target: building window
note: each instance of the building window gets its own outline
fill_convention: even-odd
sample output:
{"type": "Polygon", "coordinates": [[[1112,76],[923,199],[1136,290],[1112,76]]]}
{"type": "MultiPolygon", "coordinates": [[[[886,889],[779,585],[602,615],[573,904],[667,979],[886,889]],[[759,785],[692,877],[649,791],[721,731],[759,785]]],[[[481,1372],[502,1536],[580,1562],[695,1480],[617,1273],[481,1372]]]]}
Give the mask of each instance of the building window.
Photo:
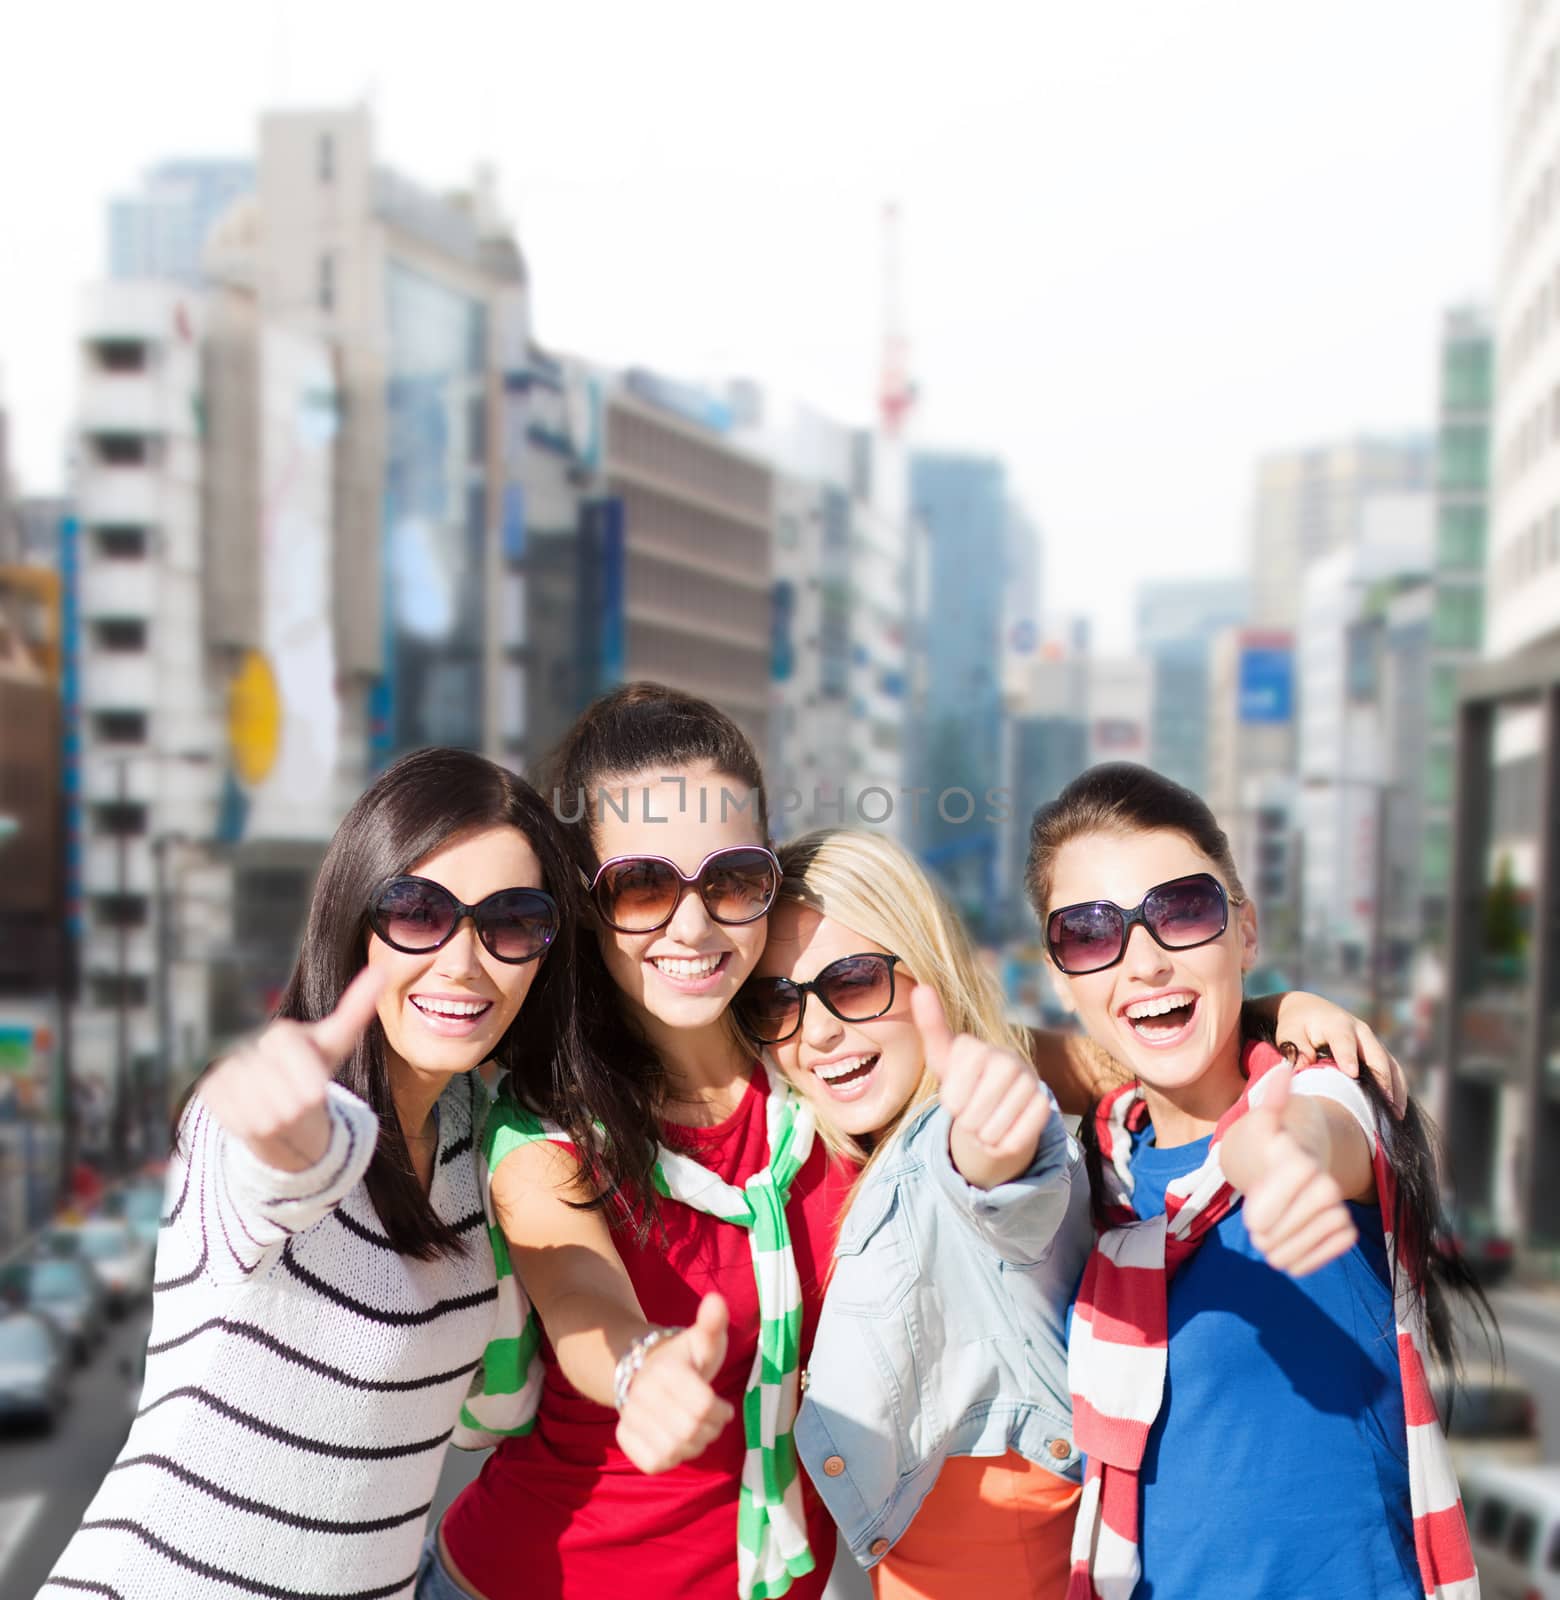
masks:
{"type": "Polygon", "coordinates": [[[143,744],[147,736],[147,713],[139,710],[106,710],[95,713],[93,720],[93,732],[97,741],[106,744],[143,744]]]}
{"type": "Polygon", "coordinates": [[[149,1003],[150,988],[147,976],[135,974],[95,973],[88,978],[88,987],[92,1005],[97,1008],[144,1007],[149,1003]]]}
{"type": "Polygon", "coordinates": [[[1484,505],[1441,505],[1437,518],[1437,567],[1444,570],[1482,570],[1485,559],[1486,511],[1484,505]]]}
{"type": "Polygon", "coordinates": [[[99,370],[111,373],[135,373],[144,371],[147,365],[148,347],[144,341],[124,339],[106,339],[95,342],[94,349],[99,370]]]}
{"type": "Polygon", "coordinates": [[[1483,601],[1481,589],[1449,586],[1437,589],[1432,625],[1432,643],[1439,648],[1466,650],[1478,649],[1482,641],[1483,601]]]}
{"type": "Polygon", "coordinates": [[[334,135],[329,132],[322,132],[317,143],[317,178],[320,183],[327,184],[334,182],[335,172],[335,164],[334,135]]]}
{"type": "Polygon", "coordinates": [[[1452,663],[1434,663],[1430,676],[1428,704],[1430,727],[1439,730],[1451,729],[1454,721],[1457,696],[1457,680],[1458,670],[1452,663]]]}
{"type": "Polygon", "coordinates": [[[94,530],[93,536],[98,554],[107,559],[143,559],[147,553],[148,537],[146,527],[131,525],[103,525],[94,530]]]}
{"type": "Polygon", "coordinates": [[[335,290],[334,257],[329,252],[319,256],[318,267],[317,299],[319,310],[332,311],[335,305],[335,290]]]}
{"type": "Polygon", "coordinates": [[[128,801],[108,801],[94,805],[91,813],[94,826],[99,834],[114,837],[124,836],[131,837],[145,835],[148,815],[146,804],[128,801]]]}
{"type": "Polygon", "coordinates": [[[146,650],[147,628],[144,620],[136,618],[102,618],[92,623],[94,642],[100,650],[119,653],[140,652],[146,650]]]}
{"type": "Polygon", "coordinates": [[[139,928],[147,925],[149,904],[147,896],[133,893],[106,893],[93,896],[93,907],[97,923],[104,928],[139,928]]]}
{"type": "Polygon", "coordinates": [[[122,433],[104,433],[96,436],[95,441],[97,459],[102,465],[113,466],[145,465],[148,458],[147,438],[143,435],[122,433]]]}
{"type": "Polygon", "coordinates": [[[1471,342],[1460,341],[1449,345],[1444,352],[1442,375],[1442,405],[1446,410],[1488,410],[1492,399],[1492,346],[1487,340],[1471,342]]]}

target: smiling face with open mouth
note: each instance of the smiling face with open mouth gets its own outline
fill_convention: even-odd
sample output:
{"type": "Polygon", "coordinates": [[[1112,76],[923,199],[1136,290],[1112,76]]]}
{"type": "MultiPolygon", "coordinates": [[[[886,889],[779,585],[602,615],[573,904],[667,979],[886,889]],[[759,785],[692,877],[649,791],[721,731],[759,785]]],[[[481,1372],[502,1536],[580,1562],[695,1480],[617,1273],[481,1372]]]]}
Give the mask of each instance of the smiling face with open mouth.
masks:
{"type": "MultiPolygon", "coordinates": [[[[908,1006],[914,980],[902,964],[894,968],[893,1004],[883,1015],[863,1021],[841,1021],[811,992],[806,997],[801,1026],[790,1038],[770,1046],[777,1064],[835,1127],[856,1138],[870,1137],[891,1124],[918,1088],[923,1072],[924,1050],[908,1006]]],[[[808,983],[841,958],[869,953],[891,954],[871,940],[810,908],[782,899],[770,914],[770,936],[755,974],[808,983]]]]}
{"type": "MultiPolygon", "coordinates": [[[[1055,980],[1091,1038],[1149,1087],[1162,1092],[1201,1116],[1201,1099],[1224,1110],[1230,1081],[1238,1082],[1243,971],[1255,961],[1257,924],[1251,904],[1230,905],[1228,924],[1220,936],[1191,948],[1164,949],[1143,925],[1132,926],[1122,959],[1097,971],[1072,976],[1055,971],[1055,980]]],[[[1100,899],[1130,911],[1156,886],[1202,873],[1218,877],[1217,867],[1185,836],[1168,828],[1136,832],[1093,832],[1071,839],[1057,852],[1048,899],[1049,910],[1100,899]]]]}
{"type": "MultiPolygon", "coordinates": [[[[725,1027],[724,1015],[739,986],[751,972],[766,939],[766,917],[734,924],[715,921],[697,889],[684,883],[669,921],[662,927],[642,933],[625,932],[597,923],[604,963],[648,1036],[725,1027]]],[[[693,876],[715,851],[764,844],[752,793],[742,781],[716,772],[707,762],[676,771],[634,774],[602,780],[601,788],[615,803],[602,805],[592,835],[599,861],[645,856],[670,860],[684,875],[693,876]]]]}
{"type": "MultiPolygon", "coordinates": [[[[482,944],[469,917],[443,946],[420,954],[397,950],[371,931],[368,937],[367,963],[385,973],[386,982],[377,1004],[391,1068],[444,1077],[473,1068],[489,1057],[517,1015],[545,957],[522,963],[498,961],[482,944]]],[[[412,874],[439,884],[463,904],[475,905],[502,888],[543,888],[542,865],[526,836],[515,827],[497,826],[459,837],[409,869],[412,874]]]]}

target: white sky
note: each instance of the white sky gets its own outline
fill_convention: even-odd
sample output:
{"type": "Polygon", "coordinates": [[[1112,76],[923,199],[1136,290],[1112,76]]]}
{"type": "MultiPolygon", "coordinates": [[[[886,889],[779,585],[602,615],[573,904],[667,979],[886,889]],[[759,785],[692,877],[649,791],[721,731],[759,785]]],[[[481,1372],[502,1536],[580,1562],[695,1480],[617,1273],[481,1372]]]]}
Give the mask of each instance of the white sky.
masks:
{"type": "Polygon", "coordinates": [[[916,441],[999,453],[1047,538],[1048,607],[1091,611],[1109,648],[1125,647],[1136,579],[1229,570],[1244,562],[1245,513],[1257,454],[1348,432],[1430,424],[1438,321],[1446,304],[1487,295],[1491,278],[1500,10],[1488,0],[1141,0],[1126,4],[794,0],[786,6],[683,0],[380,3],[292,0],[246,10],[205,0],[59,0],[9,11],[0,99],[0,374],[24,490],[58,487],[71,397],[75,291],[104,270],[105,200],[168,156],[250,154],[261,107],[370,101],[384,161],[435,187],[464,183],[477,159],[494,161],[537,287],[538,335],[551,346],[691,376],[746,372],[853,421],[872,408],[880,338],[879,208],[891,196],[902,203],[905,300],[917,384],[916,441]]]}

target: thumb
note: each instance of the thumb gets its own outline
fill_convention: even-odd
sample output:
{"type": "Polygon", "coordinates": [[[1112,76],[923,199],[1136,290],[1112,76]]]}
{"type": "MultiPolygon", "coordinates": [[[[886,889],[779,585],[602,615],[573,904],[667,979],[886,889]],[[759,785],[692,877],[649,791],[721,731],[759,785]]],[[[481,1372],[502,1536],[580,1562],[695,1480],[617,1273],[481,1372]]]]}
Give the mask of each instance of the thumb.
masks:
{"type": "Polygon", "coordinates": [[[954,1041],[954,1035],[948,1023],[941,1000],[934,987],[927,982],[916,982],[910,997],[911,1014],[921,1036],[926,1066],[938,1080],[942,1080],[954,1041]]]}
{"type": "Polygon", "coordinates": [[[308,1027],[308,1038],[333,1069],[348,1057],[376,1014],[377,1002],[384,985],[384,975],[376,967],[366,967],[350,982],[331,1014],[308,1027]]]}
{"type": "Polygon", "coordinates": [[[688,1331],[688,1351],[694,1370],[707,1382],[713,1381],[724,1362],[727,1348],[728,1310],[725,1300],[719,1294],[709,1293],[701,1300],[694,1323],[688,1331]]]}
{"type": "Polygon", "coordinates": [[[1268,1069],[1262,1080],[1264,1088],[1257,1108],[1281,1120],[1289,1102],[1294,1068],[1285,1062],[1268,1069]]]}

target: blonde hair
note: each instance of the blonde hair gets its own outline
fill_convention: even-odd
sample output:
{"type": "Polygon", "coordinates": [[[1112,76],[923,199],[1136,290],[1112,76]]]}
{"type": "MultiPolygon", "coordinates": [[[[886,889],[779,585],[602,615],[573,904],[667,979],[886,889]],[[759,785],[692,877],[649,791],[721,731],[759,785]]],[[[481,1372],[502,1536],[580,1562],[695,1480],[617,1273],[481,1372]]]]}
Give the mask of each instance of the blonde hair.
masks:
{"type": "MultiPolygon", "coordinates": [[[[783,879],[778,898],[811,909],[842,924],[900,958],[899,968],[936,991],[951,1029],[1029,1058],[1028,1034],[1007,1021],[1001,989],[981,962],[961,918],[935,887],[923,868],[906,849],[885,836],[861,830],[830,828],[815,831],[779,848],[783,879]]],[[[923,1062],[920,1080],[906,1104],[875,1139],[856,1186],[889,1149],[915,1112],[937,1097],[937,1081],[923,1062]]],[[[864,1153],[860,1146],[820,1115],[820,1126],[831,1144],[864,1153]]]]}

